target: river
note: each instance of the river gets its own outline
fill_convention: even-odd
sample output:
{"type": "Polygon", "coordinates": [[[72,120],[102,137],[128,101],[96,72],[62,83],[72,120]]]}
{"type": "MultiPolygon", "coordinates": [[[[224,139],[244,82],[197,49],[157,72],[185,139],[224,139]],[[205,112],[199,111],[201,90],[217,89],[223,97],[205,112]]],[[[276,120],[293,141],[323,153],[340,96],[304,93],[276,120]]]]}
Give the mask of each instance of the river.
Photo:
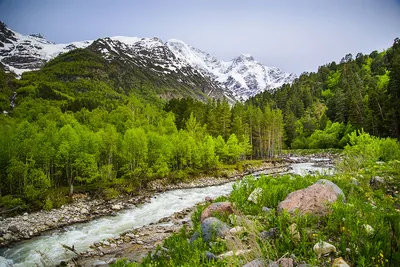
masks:
{"type": "MultiPolygon", "coordinates": [[[[45,261],[46,265],[55,265],[63,261],[71,258],[75,255],[63,248],[61,244],[72,246],[79,252],[86,251],[90,245],[97,241],[113,237],[130,229],[136,228],[156,222],[162,218],[170,216],[175,212],[192,207],[198,203],[202,202],[208,196],[213,198],[231,193],[233,181],[222,185],[199,188],[181,189],[164,192],[156,195],[151,199],[150,203],[146,203],[137,207],[119,212],[116,216],[100,218],[86,223],[76,224],[61,229],[48,232],[32,239],[20,242],[13,246],[0,250],[0,267],[11,266],[43,266],[45,261]]],[[[321,167],[320,165],[315,166],[315,162],[319,162],[321,160],[314,160],[314,162],[298,163],[292,164],[290,173],[303,175],[312,172],[332,173],[332,166],[321,167]]],[[[255,176],[261,173],[254,173],[255,176]]]]}

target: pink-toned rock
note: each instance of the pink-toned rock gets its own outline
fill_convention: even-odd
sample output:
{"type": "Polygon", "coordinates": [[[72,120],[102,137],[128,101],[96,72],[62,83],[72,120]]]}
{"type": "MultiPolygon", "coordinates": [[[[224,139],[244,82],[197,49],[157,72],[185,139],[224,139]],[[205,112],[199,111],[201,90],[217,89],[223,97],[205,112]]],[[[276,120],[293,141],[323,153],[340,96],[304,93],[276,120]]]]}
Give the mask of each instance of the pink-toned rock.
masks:
{"type": "Polygon", "coordinates": [[[200,217],[201,222],[205,219],[209,217],[213,216],[213,214],[232,214],[233,212],[233,208],[231,203],[229,202],[217,202],[212,204],[202,211],[201,218],[200,217]]]}
{"type": "Polygon", "coordinates": [[[277,262],[280,267],[292,267],[294,266],[294,262],[292,258],[281,258],[283,259],[279,259],[277,262]]]}
{"type": "Polygon", "coordinates": [[[306,188],[295,191],[289,194],[284,201],[280,202],[277,208],[278,212],[286,211],[293,214],[297,211],[302,215],[307,214],[322,215],[326,215],[330,212],[326,204],[335,202],[338,198],[339,194],[330,186],[325,184],[314,184],[306,188]]]}
{"type": "Polygon", "coordinates": [[[210,202],[214,201],[214,198],[210,197],[211,196],[206,196],[205,199],[205,201],[210,202]]]}

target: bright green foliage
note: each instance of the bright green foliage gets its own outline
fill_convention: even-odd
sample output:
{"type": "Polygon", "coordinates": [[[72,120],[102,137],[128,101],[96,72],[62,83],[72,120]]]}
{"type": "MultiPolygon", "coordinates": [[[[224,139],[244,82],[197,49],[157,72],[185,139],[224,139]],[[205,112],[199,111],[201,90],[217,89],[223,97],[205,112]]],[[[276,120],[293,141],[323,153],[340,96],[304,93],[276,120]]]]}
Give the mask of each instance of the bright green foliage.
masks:
{"type": "Polygon", "coordinates": [[[370,135],[362,131],[354,132],[349,135],[349,144],[345,147],[344,152],[345,157],[340,166],[342,169],[351,171],[357,170],[360,168],[373,164],[378,161],[400,160],[400,144],[397,140],[389,138],[378,138],[370,135]]]}
{"type": "MultiPolygon", "coordinates": [[[[232,226],[241,226],[244,231],[231,237],[207,243],[200,238],[191,243],[187,241],[195,231],[200,231],[200,214],[210,204],[204,203],[199,205],[192,215],[193,229],[182,228],[181,232],[174,234],[161,245],[169,251],[159,248],[158,257],[150,256],[144,259],[142,263],[131,263],[124,261],[127,266],[239,266],[256,258],[270,262],[285,257],[288,253],[296,255],[296,261],[318,266],[331,262],[331,257],[342,257],[350,266],[395,266],[400,260],[400,217],[397,208],[400,203],[396,190],[400,184],[400,156],[398,152],[385,162],[375,163],[374,161],[364,162],[363,169],[355,168],[356,172],[341,171],[330,177],[318,175],[301,177],[296,175],[270,176],[262,176],[257,179],[249,176],[234,184],[233,190],[227,200],[224,196],[214,201],[231,201],[235,208],[235,214],[228,217],[215,215],[232,226]],[[324,217],[311,215],[290,215],[285,212],[276,212],[277,205],[291,192],[308,187],[322,178],[331,180],[341,188],[346,196],[346,201],[337,201],[330,205],[330,213],[324,217]],[[217,255],[230,250],[236,251],[239,249],[250,249],[251,252],[242,256],[234,256],[213,262],[201,261],[205,252],[210,251],[217,255]],[[313,251],[313,246],[320,241],[330,242],[337,248],[335,255],[319,256],[313,251]],[[260,232],[274,230],[279,234],[274,238],[260,238],[260,232]],[[262,189],[256,203],[249,201],[248,197],[257,188],[262,189]],[[378,175],[386,181],[378,185],[370,185],[370,179],[378,175]],[[294,238],[290,230],[292,223],[296,223],[299,239],[294,238]],[[269,211],[264,211],[262,207],[269,207],[269,211]],[[357,183],[351,182],[356,177],[357,183]]],[[[367,146],[367,154],[377,157],[382,157],[382,147],[393,146],[398,150],[399,144],[393,139],[380,139],[364,133],[350,135],[350,144],[344,151],[344,160],[359,152],[360,146],[367,146]]],[[[119,266],[122,261],[113,266],[119,266]]]]}
{"type": "MultiPolygon", "coordinates": [[[[356,129],[363,129],[367,132],[376,136],[400,138],[399,118],[400,62],[400,42],[397,37],[392,47],[381,53],[375,51],[369,55],[357,54],[355,61],[350,54],[346,55],[339,65],[334,62],[320,67],[316,73],[304,73],[291,85],[285,85],[273,92],[264,92],[248,100],[246,104],[251,104],[261,108],[268,104],[282,111],[285,123],[286,145],[295,148],[307,148],[309,144],[307,138],[315,131],[324,129],[326,125],[324,123],[328,120],[339,123],[350,124],[356,129]],[[296,123],[299,119],[302,124],[301,128],[296,123]],[[300,129],[301,133],[297,133],[300,129]]],[[[325,146],[333,143],[326,140],[322,144],[312,143],[312,147],[321,145],[325,146]]]]}

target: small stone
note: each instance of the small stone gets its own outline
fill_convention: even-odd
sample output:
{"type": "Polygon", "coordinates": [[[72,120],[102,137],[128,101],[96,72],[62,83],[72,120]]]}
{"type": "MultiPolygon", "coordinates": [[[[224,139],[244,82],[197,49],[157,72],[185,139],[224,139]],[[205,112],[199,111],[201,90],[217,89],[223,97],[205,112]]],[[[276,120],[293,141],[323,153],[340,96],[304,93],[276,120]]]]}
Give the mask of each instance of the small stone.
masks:
{"type": "Polygon", "coordinates": [[[192,243],[200,237],[200,236],[198,232],[196,230],[196,233],[195,231],[189,241],[190,244],[194,244],[192,243]]]}
{"type": "Polygon", "coordinates": [[[340,258],[336,258],[333,262],[332,267],[350,267],[348,263],[346,261],[345,262],[341,256],[340,258]]]}
{"type": "Polygon", "coordinates": [[[84,209],[81,209],[80,213],[83,214],[88,214],[89,212],[86,208],[82,208],[84,209]]]}
{"type": "Polygon", "coordinates": [[[236,234],[243,231],[243,227],[237,226],[232,228],[229,230],[229,233],[234,234],[236,234]]]}
{"type": "Polygon", "coordinates": [[[110,246],[112,248],[114,248],[118,246],[114,243],[111,243],[110,246]]]}
{"type": "Polygon", "coordinates": [[[279,236],[279,229],[275,227],[276,228],[272,228],[267,231],[264,231],[260,232],[259,237],[263,240],[275,239],[276,238],[279,236]]]}
{"type": "Polygon", "coordinates": [[[254,260],[249,262],[242,266],[243,267],[265,267],[266,265],[265,261],[261,259],[256,259],[254,260]]]}
{"type": "Polygon", "coordinates": [[[267,207],[262,207],[262,211],[266,213],[268,213],[272,211],[272,209],[267,207]]]}
{"type": "Polygon", "coordinates": [[[277,263],[278,263],[280,267],[293,267],[294,265],[294,260],[291,258],[282,258],[278,260],[277,263]]]}
{"type": "Polygon", "coordinates": [[[110,242],[106,241],[103,241],[102,244],[106,246],[110,246],[110,242]]]}
{"type": "Polygon", "coordinates": [[[255,203],[253,204],[257,204],[259,201],[262,195],[263,189],[261,188],[257,188],[255,189],[254,189],[250,195],[249,194],[248,201],[255,203]]]}
{"type": "Polygon", "coordinates": [[[233,212],[233,208],[231,203],[229,202],[215,202],[217,203],[213,203],[206,208],[205,208],[201,214],[201,216],[200,221],[202,222],[207,218],[211,217],[212,215],[216,213],[221,215],[224,214],[232,214],[233,212]]]}
{"type": "Polygon", "coordinates": [[[116,204],[112,206],[111,209],[116,210],[121,210],[123,208],[122,205],[118,204],[116,204]]]}
{"type": "Polygon", "coordinates": [[[314,252],[319,256],[331,253],[332,252],[336,252],[336,247],[329,243],[322,241],[317,243],[316,243],[313,248],[314,252]]]}
{"type": "Polygon", "coordinates": [[[137,239],[136,244],[143,245],[145,243],[143,241],[139,240],[138,241],[137,239]]]}
{"type": "Polygon", "coordinates": [[[12,225],[8,227],[8,231],[14,232],[15,233],[19,232],[19,228],[15,225],[12,225]]]}
{"type": "Polygon", "coordinates": [[[214,200],[215,199],[209,196],[206,196],[205,199],[205,201],[209,202],[213,202],[214,200]]]}
{"type": "Polygon", "coordinates": [[[274,261],[270,262],[269,261],[268,267],[280,267],[278,263],[274,261]]]}
{"type": "Polygon", "coordinates": [[[24,216],[28,216],[28,213],[26,212],[22,215],[24,216]]]}
{"type": "Polygon", "coordinates": [[[114,264],[117,260],[117,258],[112,258],[108,260],[107,263],[108,264],[114,264]]]}
{"type": "Polygon", "coordinates": [[[13,236],[11,234],[7,233],[4,235],[3,236],[4,240],[9,241],[13,239],[13,236]]]}
{"type": "Polygon", "coordinates": [[[212,253],[208,251],[206,251],[204,255],[205,260],[210,261],[217,261],[218,259],[219,258],[212,253]]]}
{"type": "Polygon", "coordinates": [[[385,179],[384,178],[379,176],[376,176],[374,177],[375,181],[376,181],[380,183],[384,183],[385,181],[385,179]]]}
{"type": "Polygon", "coordinates": [[[248,253],[252,251],[250,250],[237,250],[236,252],[230,251],[229,251],[218,256],[221,259],[228,257],[235,256],[233,255],[237,256],[240,256],[248,253]]]}

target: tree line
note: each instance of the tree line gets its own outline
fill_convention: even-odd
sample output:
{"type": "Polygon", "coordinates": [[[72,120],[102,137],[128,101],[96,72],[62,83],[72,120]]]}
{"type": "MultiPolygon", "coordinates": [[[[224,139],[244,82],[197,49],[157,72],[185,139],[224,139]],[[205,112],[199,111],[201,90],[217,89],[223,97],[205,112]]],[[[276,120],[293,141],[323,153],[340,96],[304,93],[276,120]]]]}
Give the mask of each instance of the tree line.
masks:
{"type": "Polygon", "coordinates": [[[250,104],[262,107],[268,104],[273,108],[282,110],[285,123],[285,142],[288,147],[299,148],[330,147],[343,147],[348,141],[347,134],[355,129],[363,129],[374,136],[400,138],[400,40],[396,37],[392,47],[382,52],[374,51],[368,55],[358,53],[354,58],[352,54],[347,54],[339,63],[333,62],[320,67],[316,73],[304,73],[291,85],[286,84],[272,92],[264,92],[248,100],[250,104]],[[318,136],[327,139],[323,142],[315,142],[318,136]],[[329,135],[333,133],[337,137],[333,143],[329,135]],[[316,136],[312,134],[317,131],[316,136]]]}

